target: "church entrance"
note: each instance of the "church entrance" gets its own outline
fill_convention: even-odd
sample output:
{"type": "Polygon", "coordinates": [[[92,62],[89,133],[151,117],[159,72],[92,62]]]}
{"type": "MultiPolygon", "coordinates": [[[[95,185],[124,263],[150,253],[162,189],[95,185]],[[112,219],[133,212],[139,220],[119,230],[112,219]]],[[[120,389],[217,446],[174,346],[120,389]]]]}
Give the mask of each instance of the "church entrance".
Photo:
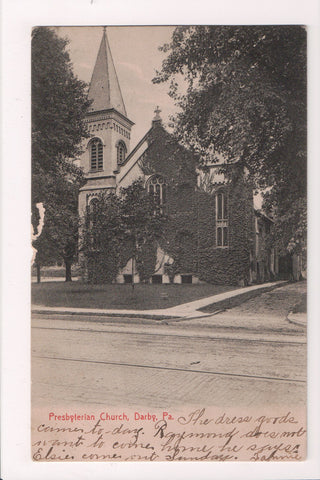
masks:
{"type": "Polygon", "coordinates": [[[184,284],[192,284],[192,275],[181,275],[181,283],[184,284]]]}
{"type": "Polygon", "coordinates": [[[162,275],[153,275],[151,281],[152,279],[152,284],[162,284],[162,275]]]}

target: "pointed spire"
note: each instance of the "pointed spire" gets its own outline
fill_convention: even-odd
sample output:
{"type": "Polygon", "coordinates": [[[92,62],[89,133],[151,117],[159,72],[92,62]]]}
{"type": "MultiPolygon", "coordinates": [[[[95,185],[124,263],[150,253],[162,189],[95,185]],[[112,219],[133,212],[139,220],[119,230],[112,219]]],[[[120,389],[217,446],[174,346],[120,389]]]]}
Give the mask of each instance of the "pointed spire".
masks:
{"type": "Polygon", "coordinates": [[[127,115],[121,92],[117,75],[113,61],[109,44],[106,32],[106,27],[103,27],[103,34],[91,81],[88,95],[89,99],[93,101],[88,111],[97,111],[114,108],[123,115],[127,115]]]}

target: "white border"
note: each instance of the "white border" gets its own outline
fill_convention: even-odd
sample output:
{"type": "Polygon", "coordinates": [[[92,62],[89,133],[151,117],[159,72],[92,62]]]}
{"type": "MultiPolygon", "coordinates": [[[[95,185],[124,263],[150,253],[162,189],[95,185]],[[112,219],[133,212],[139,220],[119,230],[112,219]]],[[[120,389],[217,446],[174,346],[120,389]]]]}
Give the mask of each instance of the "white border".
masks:
{"type": "Polygon", "coordinates": [[[129,0],[2,0],[2,36],[1,40],[2,78],[2,215],[2,352],[2,440],[1,477],[5,480],[49,479],[127,478],[152,479],[165,478],[270,479],[311,479],[320,477],[319,450],[319,331],[319,307],[316,301],[319,289],[319,223],[315,222],[319,215],[319,152],[319,0],[249,0],[199,0],[195,3],[184,0],[139,1],[129,0]],[[308,279],[309,283],[311,325],[309,329],[309,431],[308,460],[300,463],[233,463],[225,464],[215,463],[135,464],[113,463],[32,463],[30,452],[30,377],[29,270],[31,251],[29,245],[30,235],[30,32],[33,25],[170,24],[259,24],[308,24],[309,48],[309,194],[309,209],[310,231],[308,279]]]}

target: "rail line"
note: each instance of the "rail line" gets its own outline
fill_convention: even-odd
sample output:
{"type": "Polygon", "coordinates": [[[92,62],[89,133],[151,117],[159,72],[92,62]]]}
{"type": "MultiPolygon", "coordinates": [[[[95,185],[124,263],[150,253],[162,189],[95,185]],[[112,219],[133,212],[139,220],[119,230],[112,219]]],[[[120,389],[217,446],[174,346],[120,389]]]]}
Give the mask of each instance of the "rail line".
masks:
{"type": "Polygon", "coordinates": [[[249,378],[261,380],[265,380],[292,383],[306,383],[306,380],[299,380],[284,378],[264,376],[243,374],[230,373],[220,372],[215,372],[206,370],[186,369],[174,367],[166,367],[147,365],[134,364],[130,363],[116,362],[105,361],[91,360],[77,359],[61,357],[57,357],[43,356],[34,355],[34,358],[38,358],[50,360],[64,361],[85,363],[106,365],[127,367],[130,368],[134,368],[151,369],[169,371],[176,371],[188,373],[194,373],[230,377],[249,378]]]}
{"type": "MultiPolygon", "coordinates": [[[[124,331],[104,330],[80,328],[69,328],[53,327],[33,326],[32,329],[47,330],[65,331],[93,333],[121,334],[132,335],[154,336],[159,337],[159,336],[172,337],[185,338],[196,339],[215,340],[219,340],[239,342],[251,342],[273,344],[298,345],[306,345],[306,342],[277,340],[265,340],[250,338],[235,338],[218,336],[202,335],[185,335],[172,333],[156,332],[151,333],[145,332],[124,331]]],[[[251,335],[254,332],[250,331],[251,335]]],[[[279,332],[280,336],[282,334],[279,332]]]]}

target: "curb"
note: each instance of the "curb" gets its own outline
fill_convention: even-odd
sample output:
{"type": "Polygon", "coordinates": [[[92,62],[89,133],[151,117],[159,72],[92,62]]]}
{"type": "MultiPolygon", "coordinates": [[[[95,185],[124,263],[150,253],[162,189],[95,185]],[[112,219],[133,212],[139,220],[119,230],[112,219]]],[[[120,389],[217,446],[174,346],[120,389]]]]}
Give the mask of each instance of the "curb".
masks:
{"type": "Polygon", "coordinates": [[[307,314],[301,314],[299,315],[295,313],[291,312],[289,312],[286,319],[289,323],[297,325],[302,327],[307,328],[307,314]]]}
{"type": "MultiPolygon", "coordinates": [[[[252,297],[285,285],[290,282],[282,282],[272,285],[264,286],[261,283],[261,288],[255,288],[254,290],[247,292],[242,292],[239,289],[239,294],[234,294],[227,298],[209,303],[207,306],[183,312],[183,310],[179,311],[179,305],[165,309],[163,313],[158,312],[156,313],[140,311],[115,311],[88,309],[76,309],[65,307],[46,307],[41,305],[32,307],[32,313],[38,314],[73,315],[83,316],[81,315],[100,317],[126,317],[147,319],[154,320],[171,320],[175,321],[206,317],[214,315],[228,308],[232,308],[232,303],[235,301],[242,303],[248,299],[248,295],[252,297]],[[204,309],[210,308],[214,308],[211,312],[204,309]]],[[[233,290],[229,293],[237,291],[238,290],[233,290]]]]}
{"type": "Polygon", "coordinates": [[[179,316],[151,314],[129,313],[117,313],[105,311],[106,312],[91,312],[84,309],[82,312],[70,310],[56,310],[55,307],[48,307],[48,309],[39,307],[41,308],[32,308],[31,312],[35,314],[44,314],[49,315],[53,314],[57,315],[76,316],[81,316],[104,317],[119,317],[125,318],[129,317],[134,318],[140,318],[157,320],[174,319],[176,320],[182,318],[179,316]]]}
{"type": "Polygon", "coordinates": [[[221,311],[231,309],[241,304],[250,299],[262,294],[282,287],[290,283],[288,280],[288,282],[278,283],[274,285],[264,287],[262,283],[260,290],[258,289],[238,294],[220,301],[214,302],[206,306],[199,309],[199,311],[208,314],[215,314],[221,311]],[[212,309],[211,311],[208,309],[212,309]]]}

